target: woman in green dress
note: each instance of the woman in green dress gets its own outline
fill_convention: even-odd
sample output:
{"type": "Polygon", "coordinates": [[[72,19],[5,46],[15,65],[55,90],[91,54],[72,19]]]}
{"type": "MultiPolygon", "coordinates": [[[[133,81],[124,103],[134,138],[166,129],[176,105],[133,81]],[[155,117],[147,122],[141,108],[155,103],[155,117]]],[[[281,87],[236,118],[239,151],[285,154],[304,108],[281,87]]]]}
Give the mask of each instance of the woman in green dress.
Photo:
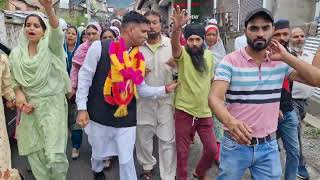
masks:
{"type": "Polygon", "coordinates": [[[52,0],[38,0],[44,8],[47,14],[48,20],[42,15],[38,14],[31,14],[26,18],[23,30],[20,35],[18,46],[11,52],[9,59],[12,76],[12,82],[16,97],[16,105],[22,112],[21,121],[17,129],[17,134],[19,154],[27,156],[33,173],[37,180],[65,180],[68,168],[68,162],[66,154],[67,138],[68,133],[67,124],[67,105],[66,94],[71,91],[70,81],[66,69],[66,56],[63,48],[64,34],[59,26],[59,22],[54,13],[52,4],[52,0]]]}

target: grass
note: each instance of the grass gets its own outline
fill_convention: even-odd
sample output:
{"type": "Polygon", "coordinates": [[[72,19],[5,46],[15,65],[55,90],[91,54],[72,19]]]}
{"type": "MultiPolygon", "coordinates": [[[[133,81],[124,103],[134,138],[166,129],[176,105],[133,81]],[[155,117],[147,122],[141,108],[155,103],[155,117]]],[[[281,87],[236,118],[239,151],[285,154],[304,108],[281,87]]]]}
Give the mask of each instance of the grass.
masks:
{"type": "Polygon", "coordinates": [[[304,132],[304,134],[310,138],[315,139],[316,139],[320,138],[320,129],[312,127],[308,127],[304,132]]]}

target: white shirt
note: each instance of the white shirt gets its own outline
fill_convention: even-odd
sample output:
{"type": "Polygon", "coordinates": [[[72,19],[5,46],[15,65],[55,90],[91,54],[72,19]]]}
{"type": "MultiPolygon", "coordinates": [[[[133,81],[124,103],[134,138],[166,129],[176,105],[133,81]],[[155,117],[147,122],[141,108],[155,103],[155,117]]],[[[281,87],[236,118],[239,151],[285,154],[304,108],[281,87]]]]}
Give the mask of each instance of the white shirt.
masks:
{"type": "MultiPolygon", "coordinates": [[[[311,97],[314,93],[314,89],[316,88],[297,82],[295,81],[293,82],[292,93],[292,98],[297,99],[307,99],[311,97]]],[[[298,56],[298,58],[310,64],[312,64],[313,59],[314,55],[313,54],[304,52],[303,54],[298,56]]]]}
{"type": "MultiPolygon", "coordinates": [[[[78,88],[76,94],[76,101],[78,110],[87,110],[87,105],[89,90],[92,84],[92,80],[95,74],[97,66],[101,56],[102,47],[101,45],[101,41],[95,41],[90,47],[86,55],[86,57],[82,66],[80,69],[78,76],[78,88]]],[[[155,87],[148,86],[144,81],[143,81],[141,85],[137,86],[137,90],[139,95],[143,97],[155,99],[165,96],[166,96],[165,86],[155,87]]]]}
{"type": "Polygon", "coordinates": [[[235,51],[237,51],[247,46],[247,39],[245,35],[244,35],[237,37],[235,40],[235,51]]]}

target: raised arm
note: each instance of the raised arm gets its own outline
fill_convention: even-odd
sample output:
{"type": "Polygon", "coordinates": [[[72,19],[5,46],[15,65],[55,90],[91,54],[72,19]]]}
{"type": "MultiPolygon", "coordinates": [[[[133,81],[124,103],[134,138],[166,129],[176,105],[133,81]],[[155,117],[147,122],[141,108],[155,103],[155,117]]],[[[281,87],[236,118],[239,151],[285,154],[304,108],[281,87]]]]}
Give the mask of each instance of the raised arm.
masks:
{"type": "MultiPolygon", "coordinates": [[[[297,81],[311,86],[320,87],[320,69],[313,65],[311,65],[305,62],[300,60],[296,57],[287,52],[285,48],[278,42],[276,41],[272,41],[271,44],[270,48],[271,52],[270,55],[270,59],[275,60],[280,60],[286,63],[294,69],[296,69],[289,76],[289,80],[292,81],[297,81]]],[[[315,62],[317,64],[318,64],[316,60],[315,62]]]]}
{"type": "Polygon", "coordinates": [[[177,59],[181,56],[182,52],[182,48],[180,42],[180,38],[182,30],[182,27],[189,21],[191,17],[187,15],[186,11],[184,8],[182,11],[178,5],[174,10],[171,18],[173,22],[172,33],[171,38],[172,52],[173,58],[177,59]]]}
{"type": "Polygon", "coordinates": [[[55,14],[53,7],[52,0],[39,0],[39,2],[44,8],[49,20],[50,27],[48,27],[49,33],[49,47],[52,52],[58,57],[61,59],[65,60],[65,53],[63,47],[64,38],[64,34],[62,30],[59,26],[59,21],[56,15],[55,14]]]}

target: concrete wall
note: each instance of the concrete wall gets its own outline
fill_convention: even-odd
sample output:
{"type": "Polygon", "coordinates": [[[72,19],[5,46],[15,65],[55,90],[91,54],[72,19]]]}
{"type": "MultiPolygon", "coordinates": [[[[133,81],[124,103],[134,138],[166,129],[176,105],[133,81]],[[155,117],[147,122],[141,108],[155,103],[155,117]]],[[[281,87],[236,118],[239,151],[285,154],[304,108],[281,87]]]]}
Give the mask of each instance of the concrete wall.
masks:
{"type": "Polygon", "coordinates": [[[7,46],[11,48],[16,47],[18,44],[19,35],[21,31],[23,26],[22,25],[22,24],[5,23],[7,36],[7,46]]]}
{"type": "Polygon", "coordinates": [[[315,15],[315,17],[320,17],[320,4],[319,0],[316,4],[315,15]]]}
{"type": "Polygon", "coordinates": [[[292,26],[295,26],[303,24],[314,20],[316,8],[316,1],[314,0],[264,0],[265,7],[273,12],[275,19],[281,18],[285,18],[290,20],[292,26]]]}
{"type": "Polygon", "coordinates": [[[4,18],[4,14],[1,10],[0,12],[0,42],[4,43],[5,45],[7,42],[7,35],[5,25],[4,18]]]}

